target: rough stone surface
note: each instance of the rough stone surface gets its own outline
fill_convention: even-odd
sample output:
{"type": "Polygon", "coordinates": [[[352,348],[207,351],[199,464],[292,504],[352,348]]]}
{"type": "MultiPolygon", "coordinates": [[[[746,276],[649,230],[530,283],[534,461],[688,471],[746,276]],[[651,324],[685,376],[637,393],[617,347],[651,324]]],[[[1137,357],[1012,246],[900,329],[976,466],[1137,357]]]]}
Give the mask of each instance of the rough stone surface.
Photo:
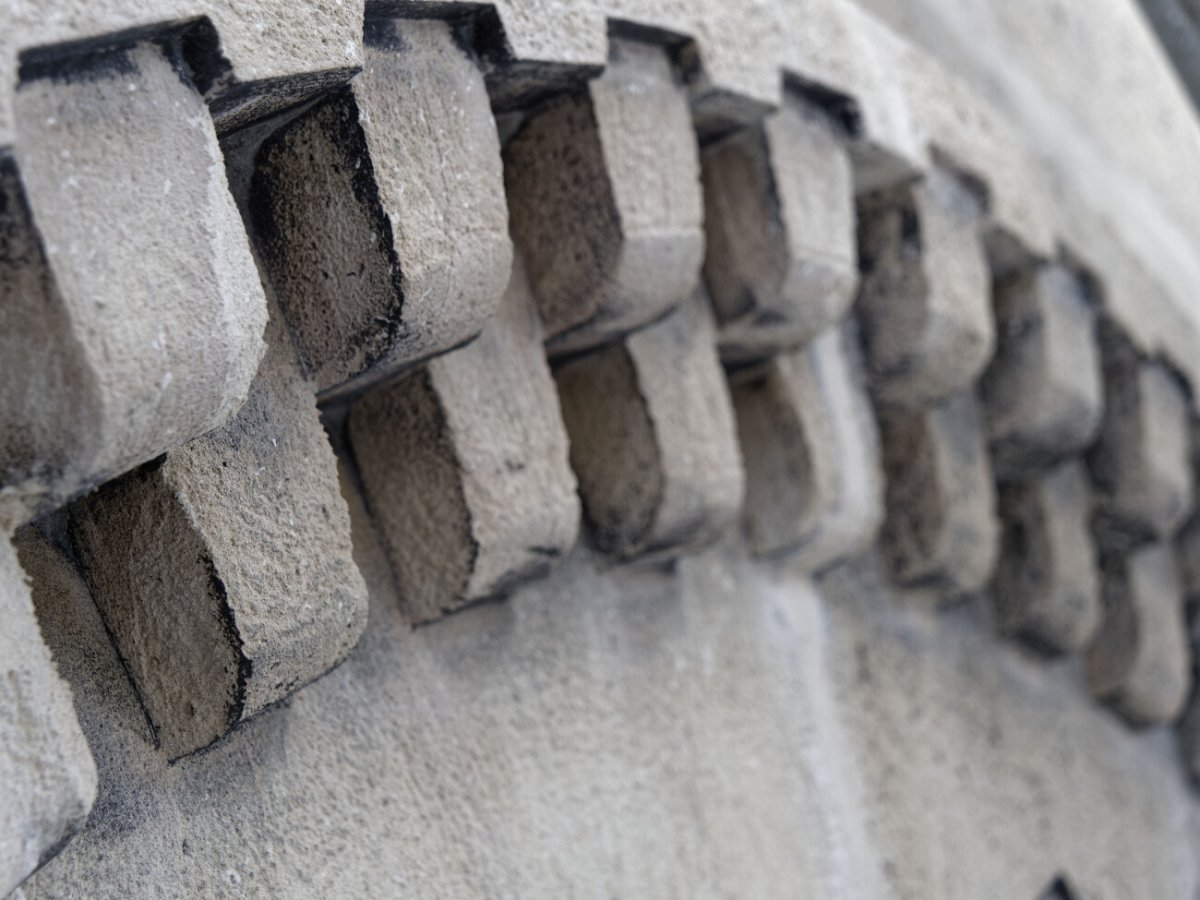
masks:
{"type": "Polygon", "coordinates": [[[307,370],[313,374],[323,401],[354,392],[474,337],[493,312],[506,285],[512,260],[498,137],[482,75],[444,22],[412,20],[370,21],[364,70],[350,89],[311,109],[275,134],[260,150],[254,182],[254,219],[261,250],[307,370]]]}
{"type": "Polygon", "coordinates": [[[981,417],[976,399],[970,391],[959,393],[924,411],[890,407],[879,411],[886,479],[887,516],[883,531],[883,546],[892,578],[901,586],[928,588],[951,600],[980,591],[991,575],[998,554],[1000,530],[996,515],[996,494],[983,435],[981,417]]]}
{"type": "Polygon", "coordinates": [[[570,456],[595,544],[618,557],[667,556],[711,542],[735,520],[743,502],[744,478],[729,390],[717,358],[715,331],[708,308],[697,298],[677,308],[671,315],[615,345],[565,363],[555,373],[570,444],[570,456]]]}
{"type": "Polygon", "coordinates": [[[1194,482],[1191,460],[1188,401],[1180,384],[1162,364],[1143,360],[1125,336],[1111,322],[1104,322],[1101,330],[1106,408],[1097,442],[1089,453],[1088,460],[1098,500],[1098,537],[1104,546],[1123,546],[1151,539],[1168,539],[1183,525],[1192,509],[1194,482]]]}
{"type": "Polygon", "coordinates": [[[293,347],[278,314],[268,328],[269,347],[246,405],[228,425],[185,445],[77,503],[72,512],[72,533],[97,603],[141,698],[164,754],[171,760],[209,745],[232,728],[337,665],[356,642],[366,622],[366,600],[362,580],[352,560],[347,515],[338,487],[334,457],[318,417],[311,383],[301,376],[293,347]]]}
{"type": "Polygon", "coordinates": [[[539,110],[506,145],[504,160],[514,240],[528,264],[530,279],[553,353],[566,352],[596,345],[651,321],[695,292],[704,255],[703,213],[699,153],[684,88],[662,47],[614,38],[607,68],[582,94],[564,96],[539,110]]]}
{"type": "Polygon", "coordinates": [[[213,81],[209,91],[216,116],[235,122],[308,99],[330,84],[347,80],[361,63],[362,0],[300,0],[284,3],[246,3],[241,0],[160,0],[134,5],[113,0],[57,0],[53,5],[34,0],[14,0],[6,6],[6,27],[0,37],[0,148],[10,144],[21,126],[12,108],[12,92],[18,78],[18,57],[32,49],[37,56],[57,44],[106,45],[115,36],[141,33],[163,36],[185,30],[208,31],[195,27],[197,18],[208,17],[217,46],[205,50],[208,57],[198,61],[201,75],[213,81]]]}
{"type": "MultiPolygon", "coordinates": [[[[5,896],[55,853],[83,825],[97,794],[97,772],[75,714],[70,687],[61,679],[38,627],[26,577],[14,547],[6,536],[0,539],[0,665],[0,798],[0,895],[5,896]]],[[[22,548],[30,547],[33,538],[21,539],[22,548]]]]}
{"type": "Polygon", "coordinates": [[[1104,622],[1088,655],[1088,675],[1093,692],[1134,725],[1151,725],[1172,721],[1182,712],[1190,689],[1191,655],[1176,564],[1170,544],[1150,544],[1123,556],[1112,554],[1103,559],[1104,622]]]}
{"type": "Polygon", "coordinates": [[[450,900],[470,896],[766,897],[804,895],[850,900],[933,896],[983,900],[1032,897],[1062,874],[1087,898],[1193,897],[1200,882],[1194,800],[1181,781],[1174,742],[1160,732],[1136,736],[1088,699],[1074,672],[1040,663],[995,640],[972,606],[937,615],[892,593],[868,570],[842,570],[819,584],[723,549],[680,561],[675,573],[606,564],[581,548],[545,579],[519,588],[508,603],[479,606],[414,631],[393,586],[389,564],[353,496],[355,556],[371,590],[371,622],[346,664],[208,751],[171,766],[149,746],[144,720],[83,586],[68,568],[54,579],[34,572],[34,598],[58,663],[73,687],[101,773],[101,799],[87,829],[26,885],[29,897],[71,896],[85,883],[88,898],[394,895],[450,900]]]}
{"type": "MultiPolygon", "coordinates": [[[[1181,564],[1182,583],[1184,589],[1186,621],[1192,657],[1192,672],[1191,695],[1185,712],[1179,724],[1182,754],[1185,771],[1194,786],[1200,788],[1200,595],[1196,591],[1196,583],[1188,580],[1189,568],[1184,562],[1184,554],[1190,551],[1184,543],[1177,550],[1176,555],[1181,564]]],[[[1190,564],[1196,565],[1193,559],[1190,564]]]]}
{"type": "Polygon", "coordinates": [[[266,305],[241,221],[231,197],[216,136],[200,96],[182,80],[158,46],[145,44],[82,62],[58,76],[26,81],[15,100],[21,131],[13,160],[0,160],[0,486],[25,498],[34,513],[223,423],[242,403],[260,359],[266,305]]]}
{"type": "Polygon", "coordinates": [[[804,349],[776,357],[768,365],[734,377],[733,399],[746,475],[745,530],[751,549],[759,555],[787,555],[798,569],[815,572],[857,554],[873,541],[883,518],[883,482],[877,424],[863,385],[859,359],[851,346],[856,336],[842,328],[830,329],[804,349]]]}
{"type": "Polygon", "coordinates": [[[1097,434],[1103,414],[1104,389],[1094,315],[1078,277],[1061,265],[1044,265],[996,285],[994,301],[999,339],[996,356],[983,379],[981,387],[995,470],[999,478],[1013,478],[1084,451],[1097,434]]]}
{"type": "Polygon", "coordinates": [[[918,406],[931,404],[972,385],[992,357],[995,341],[987,265],[978,232],[980,211],[976,199],[956,177],[936,168],[918,185],[860,197],[858,234],[862,284],[857,306],[862,327],[867,363],[875,395],[884,402],[918,406]]]}
{"type": "Polygon", "coordinates": [[[1005,484],[1000,487],[999,506],[1003,527],[1002,551],[992,589],[1000,629],[1020,637],[1037,648],[1054,654],[1079,651],[1089,644],[1101,622],[1100,586],[1097,556],[1091,536],[1091,494],[1086,472],[1079,462],[1068,461],[1028,481],[1005,484]]]}
{"type": "Polygon", "coordinates": [[[425,370],[363,395],[353,406],[349,421],[350,436],[366,499],[389,557],[408,613],[415,622],[427,622],[470,603],[495,596],[524,579],[541,574],[576,542],[581,512],[554,384],[542,350],[543,334],[523,267],[517,264],[497,315],[474,343],[431,362],[425,370]]]}
{"type": "Polygon", "coordinates": [[[858,283],[853,173],[850,160],[837,127],[819,110],[799,99],[790,101],[756,127],[745,129],[703,153],[703,170],[707,247],[704,274],[718,322],[723,359],[735,360],[765,356],[775,350],[802,345],[841,319],[853,300],[858,283]]]}

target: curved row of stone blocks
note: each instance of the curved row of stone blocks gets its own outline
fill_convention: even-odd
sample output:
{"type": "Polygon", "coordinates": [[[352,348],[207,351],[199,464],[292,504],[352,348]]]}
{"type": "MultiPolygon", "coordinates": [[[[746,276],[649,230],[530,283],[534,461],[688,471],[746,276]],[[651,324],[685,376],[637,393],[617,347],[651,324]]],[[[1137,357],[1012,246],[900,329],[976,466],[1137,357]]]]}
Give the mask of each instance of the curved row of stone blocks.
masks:
{"type": "MultiPolygon", "coordinates": [[[[663,562],[741,529],[753,553],[817,574],[879,542],[894,583],[944,604],[990,591],[1001,629],[1051,653],[1087,652],[1091,690],[1136,725],[1178,720],[1193,679],[1184,597],[1198,597],[1191,358],[1194,334],[1147,334],[1127,313],[1140,265],[1041,207],[1037,169],[988,109],[854,6],[810,3],[826,46],[738,29],[737,5],[464,3],[297,4],[250,15],[212,3],[168,3],[157,18],[133,22],[103,6],[59,24],[25,10],[0,48],[0,153],[0,521],[6,533],[71,502],[61,542],[75,553],[164,753],[174,759],[203,748],[342,660],[365,627],[366,593],[350,554],[348,518],[326,430],[351,461],[414,624],[499,595],[564,555],[581,535],[618,559],[663,562]]],[[[15,556],[5,543],[3,594],[13,627],[0,700],[0,775],[20,788],[2,801],[0,891],[18,884],[84,820],[96,774],[43,644],[15,556]]],[[[1182,722],[1192,772],[1200,777],[1200,703],[1182,722]]],[[[800,29],[783,3],[763,19],[793,37],[800,29]]]]}

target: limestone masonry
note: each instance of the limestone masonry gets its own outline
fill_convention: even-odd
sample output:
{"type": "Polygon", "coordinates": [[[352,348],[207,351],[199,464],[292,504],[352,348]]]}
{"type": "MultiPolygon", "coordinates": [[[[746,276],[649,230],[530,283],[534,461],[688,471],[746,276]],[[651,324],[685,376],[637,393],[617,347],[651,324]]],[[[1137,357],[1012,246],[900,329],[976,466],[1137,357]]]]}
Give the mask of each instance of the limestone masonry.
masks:
{"type": "Polygon", "coordinates": [[[1200,10],[1198,0],[160,0],[8,0],[0,27],[0,898],[156,897],[673,898],[1166,898],[1200,900],[1200,10]]]}

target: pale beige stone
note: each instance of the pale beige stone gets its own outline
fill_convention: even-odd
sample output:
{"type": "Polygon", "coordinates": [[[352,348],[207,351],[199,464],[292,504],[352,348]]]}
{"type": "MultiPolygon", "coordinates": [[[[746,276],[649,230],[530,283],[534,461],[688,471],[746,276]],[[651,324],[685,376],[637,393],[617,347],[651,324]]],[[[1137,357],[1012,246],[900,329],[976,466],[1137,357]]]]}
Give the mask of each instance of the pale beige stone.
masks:
{"type": "Polygon", "coordinates": [[[1097,434],[1103,415],[1104,394],[1095,317],[1079,277],[1063,265],[1045,264],[1001,282],[994,291],[998,339],[997,355],[980,382],[995,471],[1000,478],[1017,478],[1084,451],[1097,434]]]}
{"type": "Polygon", "coordinates": [[[260,359],[266,314],[263,291],[227,181],[221,151],[204,103],[156,44],[141,44],[74,64],[65,77],[40,77],[22,84],[15,102],[21,129],[13,158],[0,161],[0,487],[25,499],[28,516],[43,510],[222,424],[242,403],[260,359]]]}
{"type": "Polygon", "coordinates": [[[992,589],[999,628],[1053,654],[1080,651],[1090,642],[1101,622],[1099,573],[1097,555],[1091,536],[1091,494],[1086,472],[1078,461],[1068,461],[1027,481],[1001,485],[999,507],[1003,525],[1002,552],[992,589]]]}
{"type": "Polygon", "coordinates": [[[704,254],[703,212],[699,156],[685,91],[664,48],[631,40],[613,39],[605,73],[590,83],[586,93],[562,96],[536,112],[506,145],[504,159],[514,241],[525,259],[552,353],[558,354],[594,346],[650,322],[694,294],[704,254]]]}
{"type": "Polygon", "coordinates": [[[318,416],[311,382],[303,377],[281,318],[275,314],[268,330],[269,349],[246,404],[229,424],[179,448],[80,501],[72,510],[72,532],[92,593],[135,684],[164,754],[173,759],[210,745],[234,727],[336,666],[356,643],[366,623],[366,590],[353,560],[346,507],[339,490],[335,459],[318,416]]]}
{"type": "Polygon", "coordinates": [[[1103,595],[1105,611],[1104,623],[1088,655],[1088,674],[1093,693],[1135,725],[1153,725],[1174,720],[1182,711],[1190,690],[1191,654],[1184,618],[1180,583],[1172,548],[1165,544],[1152,544],[1137,549],[1124,556],[1111,554],[1104,559],[1103,595]]]}
{"type": "Polygon", "coordinates": [[[951,600],[977,592],[984,587],[992,573],[998,555],[1000,530],[996,514],[996,497],[976,397],[969,391],[957,394],[928,409],[885,408],[879,412],[886,477],[887,516],[883,531],[883,550],[893,579],[902,586],[929,588],[951,600]]]}
{"type": "Polygon", "coordinates": [[[835,327],[818,337],[807,348],[778,356],[768,364],[734,376],[732,392],[747,480],[744,520],[749,546],[759,555],[785,555],[799,568],[814,572],[859,553],[874,540],[883,517],[883,485],[878,428],[862,382],[859,359],[850,346],[857,336],[835,327]]]}
{"type": "Polygon", "coordinates": [[[372,21],[363,72],[348,90],[314,107],[273,135],[260,150],[252,190],[256,238],[307,371],[314,376],[322,401],[349,395],[474,337],[492,314],[506,286],[512,260],[498,137],[482,75],[445,22],[415,20],[372,21]]]}
{"type": "Polygon", "coordinates": [[[819,109],[796,97],[758,124],[706,149],[703,158],[707,247],[704,276],[718,322],[722,357],[728,360],[751,359],[806,343],[842,317],[853,300],[858,283],[853,171],[839,128],[819,109]]]}
{"type": "Polygon", "coordinates": [[[559,413],[556,389],[542,350],[543,334],[523,268],[518,263],[496,317],[474,343],[431,362],[426,369],[363,395],[353,406],[348,423],[354,455],[368,505],[393,568],[407,611],[414,622],[427,622],[474,602],[493,597],[544,571],[576,542],[580,513],[575,480],[568,463],[566,433],[559,413]]]}
{"type": "Polygon", "coordinates": [[[873,392],[880,401],[911,406],[930,405],[971,386],[991,359],[996,339],[990,300],[990,277],[978,231],[981,212],[977,199],[953,174],[934,168],[921,182],[902,188],[860,197],[858,235],[862,282],[857,305],[873,392]]]}
{"type": "Polygon", "coordinates": [[[1160,363],[1145,360],[1115,323],[1105,319],[1101,329],[1105,398],[1105,410],[1100,432],[1088,458],[1100,516],[1097,523],[1097,536],[1103,546],[1120,548],[1148,540],[1169,540],[1185,522],[1193,507],[1195,481],[1192,465],[1188,398],[1174,374],[1160,363]]]}
{"type": "MultiPolygon", "coordinates": [[[[71,691],[59,675],[39,629],[28,583],[13,545],[6,535],[0,538],[0,688],[0,895],[5,896],[41,865],[56,854],[85,821],[96,797],[97,777],[95,764],[76,718],[71,691]]],[[[20,540],[23,546],[39,539],[31,535],[20,540]]]]}
{"type": "Polygon", "coordinates": [[[717,357],[714,328],[708,308],[696,299],[677,308],[671,315],[615,345],[569,361],[555,371],[571,449],[571,459],[594,541],[600,548],[619,557],[668,557],[710,543],[732,524],[740,510],[744,491],[744,478],[729,390],[717,357]]]}

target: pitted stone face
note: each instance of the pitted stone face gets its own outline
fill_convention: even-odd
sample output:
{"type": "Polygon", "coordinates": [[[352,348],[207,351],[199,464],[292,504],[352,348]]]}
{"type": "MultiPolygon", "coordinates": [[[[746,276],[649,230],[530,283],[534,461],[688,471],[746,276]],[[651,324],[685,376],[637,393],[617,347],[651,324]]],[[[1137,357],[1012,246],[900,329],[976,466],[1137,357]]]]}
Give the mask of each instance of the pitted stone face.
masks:
{"type": "Polygon", "coordinates": [[[1091,538],[1091,491],[1084,468],[1072,460],[1028,481],[1003,484],[1000,489],[1000,512],[1003,523],[1002,553],[992,589],[1000,630],[1023,638],[1037,648],[1054,654],[1080,651],[1091,641],[1101,621],[1099,572],[1096,551],[1091,538]]]}
{"type": "Polygon", "coordinates": [[[263,293],[238,212],[228,189],[221,151],[204,102],[157,45],[143,44],[63,64],[59,71],[23,83],[15,101],[21,130],[13,160],[0,156],[0,473],[0,486],[25,497],[31,516],[223,423],[241,404],[260,359],[266,314],[263,293]]]}
{"type": "Polygon", "coordinates": [[[1145,726],[1173,721],[1182,711],[1190,690],[1191,654],[1184,617],[1181,590],[1173,549],[1167,544],[1149,544],[1125,555],[1109,554],[1103,560],[1104,623],[1088,655],[1088,670],[1092,691],[1134,725],[1145,726]]]}
{"type": "Polygon", "coordinates": [[[1098,501],[1097,538],[1104,549],[1121,549],[1146,540],[1168,540],[1181,528],[1192,510],[1194,486],[1190,442],[1188,400],[1180,383],[1162,364],[1145,360],[1112,321],[1105,321],[1101,330],[1104,361],[1105,413],[1096,445],[1089,452],[1088,461],[1098,501]]]}
{"type": "Polygon", "coordinates": [[[602,550],[620,557],[668,557],[709,544],[731,525],[742,506],[744,479],[729,391],[717,357],[714,328],[708,308],[697,299],[678,307],[671,315],[614,345],[567,362],[555,372],[571,447],[571,459],[594,540],[602,550]]]}
{"type": "Polygon", "coordinates": [[[163,751],[172,759],[205,747],[248,718],[339,664],[356,642],[366,622],[366,588],[351,556],[348,514],[339,490],[336,462],[317,414],[312,384],[301,375],[293,346],[277,313],[268,327],[269,349],[245,406],[229,424],[170,452],[156,462],[102,488],[72,508],[72,530],[93,596],[135,683],[163,751]]]}
{"type": "Polygon", "coordinates": [[[1064,266],[1047,264],[997,284],[994,295],[998,340],[997,355],[984,376],[981,387],[995,470],[1000,479],[1019,478],[1083,451],[1094,440],[1103,416],[1103,383],[1095,318],[1078,277],[1064,266]]]}
{"type": "Polygon", "coordinates": [[[527,264],[552,353],[559,354],[595,346],[654,320],[694,294],[704,254],[703,214],[698,149],[685,89],[674,72],[666,50],[649,44],[613,39],[605,74],[591,82],[586,93],[561,97],[534,114],[505,147],[505,172],[514,239],[527,264]]]}
{"type": "Polygon", "coordinates": [[[835,327],[818,337],[807,348],[778,356],[767,365],[733,376],[733,398],[747,482],[744,520],[748,542],[756,554],[786,557],[799,569],[816,572],[859,553],[874,539],[883,518],[883,488],[878,429],[862,380],[859,361],[848,346],[854,337],[835,327]]]}
{"type": "Polygon", "coordinates": [[[348,395],[475,337],[494,310],[506,286],[512,259],[497,131],[482,76],[445,23],[414,20],[370,21],[364,71],[348,90],[301,115],[270,138],[259,153],[253,187],[253,209],[259,247],[307,369],[315,378],[322,401],[348,395]]]}
{"type": "Polygon", "coordinates": [[[930,405],[971,386],[993,356],[995,337],[987,264],[979,234],[980,210],[978,201],[954,175],[934,168],[921,183],[860,198],[858,239],[862,282],[857,305],[873,393],[880,402],[916,407],[930,405]]]}
{"type": "Polygon", "coordinates": [[[893,578],[900,586],[932,589],[950,601],[982,590],[992,573],[998,553],[1000,530],[996,515],[996,499],[977,400],[970,391],[959,393],[928,409],[885,408],[879,412],[887,483],[887,517],[883,532],[883,549],[893,578]]]}
{"type": "MultiPolygon", "coordinates": [[[[42,640],[27,581],[13,546],[6,536],[0,537],[0,686],[0,837],[0,893],[6,896],[83,826],[96,796],[98,773],[76,718],[70,689],[59,677],[49,650],[42,640]]],[[[46,544],[38,535],[22,535],[22,546],[46,544]]]]}
{"type": "Polygon", "coordinates": [[[703,158],[707,247],[704,274],[719,326],[722,357],[729,361],[752,359],[806,343],[837,322],[851,305],[858,283],[853,173],[849,156],[833,124],[820,111],[795,98],[754,127],[742,131],[706,151],[703,158]]]}
{"type": "Polygon", "coordinates": [[[575,480],[568,463],[566,434],[558,409],[558,398],[542,347],[543,335],[522,265],[517,265],[498,313],[475,342],[431,362],[425,370],[364,394],[352,407],[349,420],[350,437],[367,502],[389,558],[411,620],[419,623],[433,620],[473,602],[495,596],[544,571],[576,543],[580,514],[575,480]]]}

